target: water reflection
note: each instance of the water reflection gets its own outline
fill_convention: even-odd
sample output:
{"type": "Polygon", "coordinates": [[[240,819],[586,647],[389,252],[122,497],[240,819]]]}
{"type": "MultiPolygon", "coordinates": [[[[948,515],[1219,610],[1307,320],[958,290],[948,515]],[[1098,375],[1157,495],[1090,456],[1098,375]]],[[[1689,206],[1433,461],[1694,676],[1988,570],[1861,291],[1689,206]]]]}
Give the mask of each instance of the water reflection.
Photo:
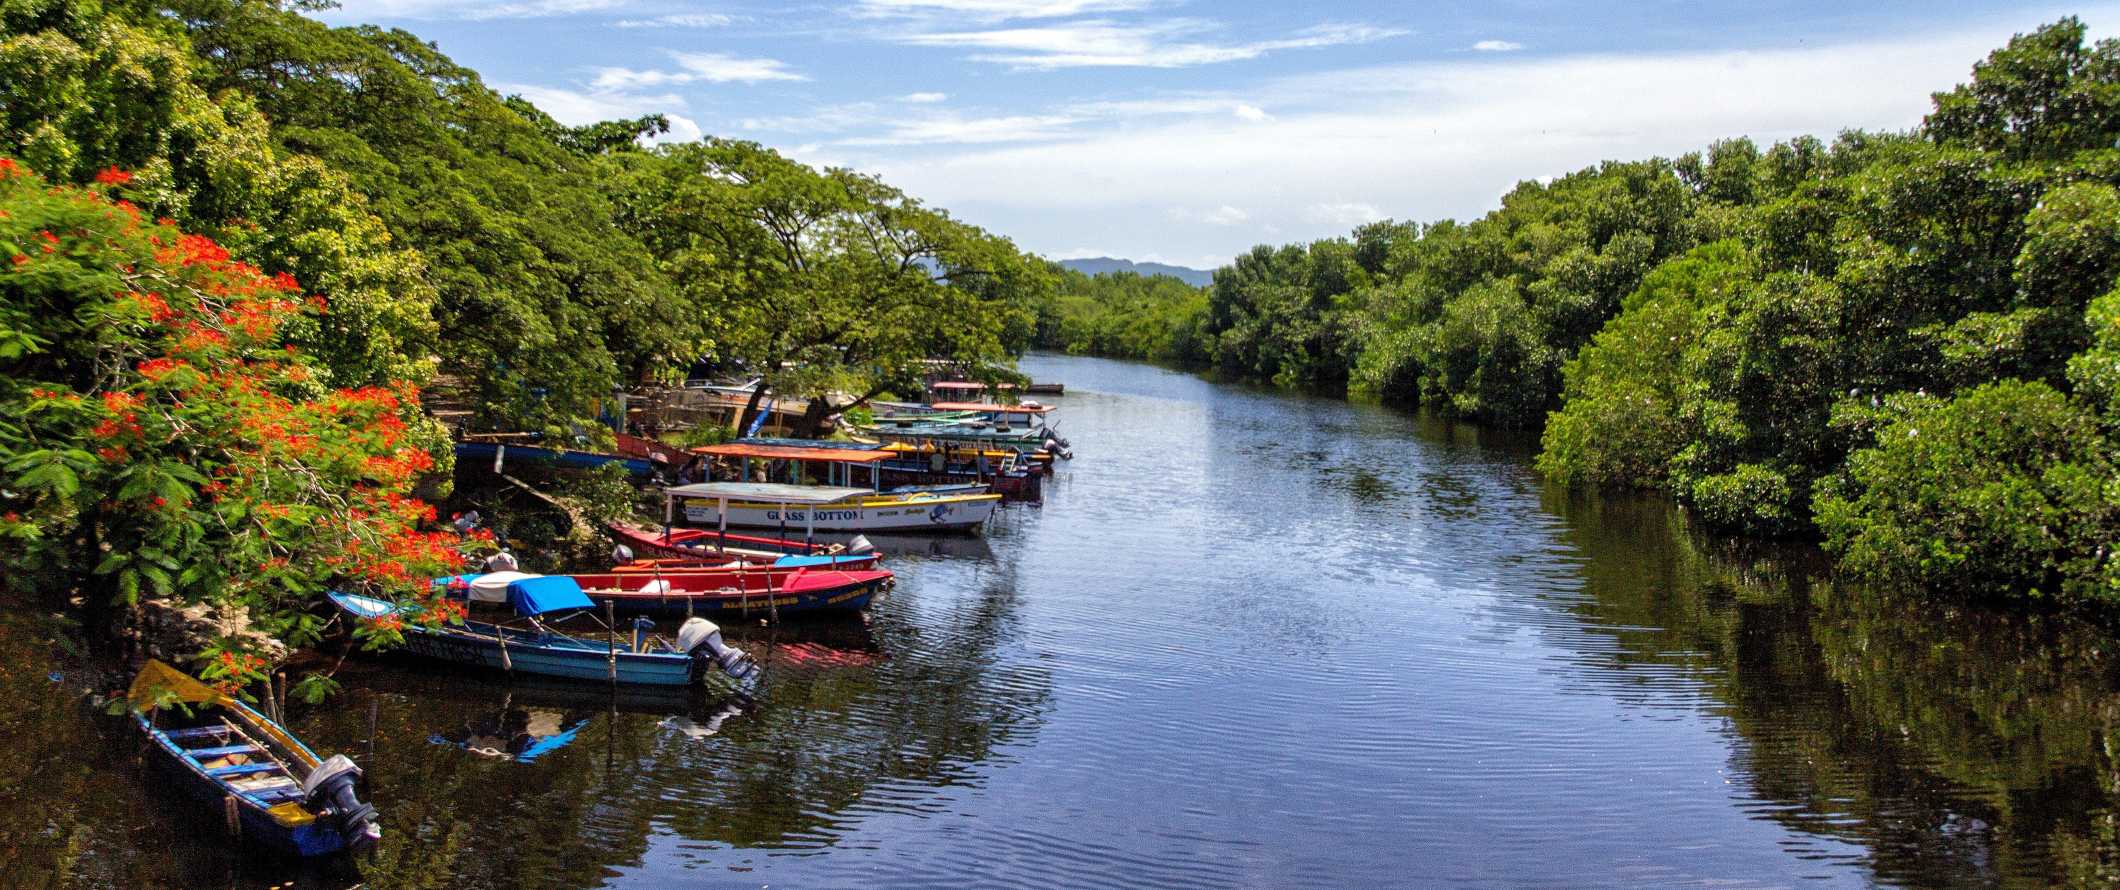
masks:
{"type": "Polygon", "coordinates": [[[1714,541],[1689,529],[1682,517],[1652,499],[1603,498],[1550,493],[1552,505],[1569,519],[1569,541],[1583,552],[1587,594],[1569,609],[1602,645],[1576,645],[1601,692],[1649,708],[1693,703],[1725,719],[1741,743],[1732,751],[1731,772],[1753,799],[1745,811],[1812,836],[1853,846],[1797,845],[1791,851],[1815,860],[1850,860],[1883,882],[1916,886],[2031,886],[2106,883],[2117,877],[2114,816],[2120,785],[2109,744],[2120,708],[2110,634],[2077,620],[1936,605],[1897,592],[1836,587],[1814,551],[1714,541]],[[1655,694],[1658,687],[1698,690],[1699,694],[1655,694]]]}

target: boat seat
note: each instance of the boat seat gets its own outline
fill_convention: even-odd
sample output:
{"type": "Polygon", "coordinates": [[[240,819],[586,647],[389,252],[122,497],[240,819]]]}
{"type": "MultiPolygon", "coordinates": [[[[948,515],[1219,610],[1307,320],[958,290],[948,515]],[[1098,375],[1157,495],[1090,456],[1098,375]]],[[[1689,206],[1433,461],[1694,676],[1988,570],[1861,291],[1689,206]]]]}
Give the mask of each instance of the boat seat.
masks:
{"type": "Polygon", "coordinates": [[[206,726],[184,729],[170,730],[165,733],[168,737],[174,740],[186,740],[209,737],[222,738],[226,736],[228,731],[226,727],[220,726],[206,726]]]}
{"type": "Polygon", "coordinates": [[[207,769],[209,775],[222,778],[232,777],[283,769],[280,763],[264,762],[216,767],[207,769]]]}
{"type": "Polygon", "coordinates": [[[261,749],[248,743],[209,748],[187,749],[186,753],[199,760],[203,760],[239,754],[246,754],[259,753],[261,749]]]}
{"type": "Polygon", "coordinates": [[[305,797],[298,783],[291,778],[282,776],[256,782],[245,792],[266,803],[273,803],[285,801],[299,801],[305,797]]]}

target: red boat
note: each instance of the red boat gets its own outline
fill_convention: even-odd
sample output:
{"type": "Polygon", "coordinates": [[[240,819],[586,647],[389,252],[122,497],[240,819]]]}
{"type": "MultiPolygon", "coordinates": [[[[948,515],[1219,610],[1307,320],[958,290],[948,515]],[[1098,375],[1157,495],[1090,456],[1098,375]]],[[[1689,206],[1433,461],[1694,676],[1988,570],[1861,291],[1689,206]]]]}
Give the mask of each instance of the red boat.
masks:
{"type": "Polygon", "coordinates": [[[632,572],[572,576],[589,598],[600,603],[610,602],[618,613],[648,615],[701,615],[715,620],[725,616],[756,617],[786,613],[859,612],[895,582],[889,570],[846,570],[799,567],[707,570],[672,573],[632,572]]]}
{"type": "Polygon", "coordinates": [[[638,559],[612,567],[609,571],[614,574],[655,573],[678,573],[731,570],[740,565],[752,570],[771,568],[832,568],[850,570],[874,569],[881,555],[873,551],[859,554],[836,554],[825,556],[773,556],[769,554],[744,555],[733,551],[720,555],[708,551],[702,555],[687,557],[670,557],[638,559]]]}
{"type": "Polygon", "coordinates": [[[612,523],[606,527],[616,540],[643,555],[703,559],[717,558],[721,554],[736,553],[746,556],[818,556],[845,555],[843,546],[772,537],[725,533],[709,529],[668,529],[658,532],[623,523],[612,523]]]}

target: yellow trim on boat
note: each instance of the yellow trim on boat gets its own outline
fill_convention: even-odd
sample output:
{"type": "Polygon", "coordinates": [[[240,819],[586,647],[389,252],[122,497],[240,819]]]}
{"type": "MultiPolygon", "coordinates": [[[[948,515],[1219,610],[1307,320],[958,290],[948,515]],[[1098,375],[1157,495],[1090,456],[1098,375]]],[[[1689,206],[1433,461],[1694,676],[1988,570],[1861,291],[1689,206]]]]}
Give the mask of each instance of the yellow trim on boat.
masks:
{"type": "Polygon", "coordinates": [[[296,827],[314,822],[317,817],[300,803],[294,802],[286,802],[271,807],[266,811],[279,825],[290,827],[296,827]]]}

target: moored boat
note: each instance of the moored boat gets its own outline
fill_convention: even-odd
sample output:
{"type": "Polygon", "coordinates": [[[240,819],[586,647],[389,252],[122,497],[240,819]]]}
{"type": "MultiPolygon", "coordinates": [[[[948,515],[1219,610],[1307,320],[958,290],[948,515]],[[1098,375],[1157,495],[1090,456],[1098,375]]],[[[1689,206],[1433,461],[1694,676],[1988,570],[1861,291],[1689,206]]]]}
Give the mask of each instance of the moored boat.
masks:
{"type": "Polygon", "coordinates": [[[358,800],[354,786],[361,773],[351,759],[340,754],[323,760],[283,727],[238,700],[159,661],[150,661],[135,679],[128,694],[134,722],[149,737],[151,753],[183,792],[210,807],[248,843],[285,855],[311,857],[367,849],[382,836],[374,808],[358,800]]]}
{"type": "Polygon", "coordinates": [[[686,558],[709,558],[721,554],[741,554],[753,560],[776,560],[782,556],[829,556],[847,554],[847,548],[842,545],[736,533],[707,529],[666,527],[661,531],[653,531],[622,523],[612,523],[606,527],[615,540],[641,554],[686,558]]]}
{"type": "Polygon", "coordinates": [[[776,470],[790,482],[709,482],[666,489],[666,525],[674,518],[674,501],[684,499],[687,520],[702,525],[804,529],[804,540],[814,540],[814,532],[923,531],[974,531],[990,518],[1002,497],[997,494],[918,491],[903,493],[883,492],[880,465],[892,457],[885,451],[731,443],[693,449],[699,455],[736,461],[738,478],[754,478],[753,461],[763,464],[759,477],[776,470]],[[800,484],[809,479],[821,479],[825,484],[800,484]]]}
{"type": "Polygon", "coordinates": [[[414,655],[459,664],[562,679],[605,681],[621,685],[682,686],[722,678],[742,685],[756,678],[757,667],[746,654],[722,641],[718,627],[701,617],[686,620],[673,643],[649,632],[651,628],[636,624],[628,640],[609,627],[603,640],[578,637],[546,625],[543,618],[588,612],[595,605],[572,577],[504,572],[462,577],[464,594],[474,603],[506,603],[527,626],[469,620],[432,626],[404,621],[415,607],[351,593],[332,592],[329,597],[345,612],[363,621],[400,621],[407,649],[414,655]]]}
{"type": "Polygon", "coordinates": [[[570,576],[594,602],[610,604],[618,614],[663,616],[700,615],[715,618],[797,617],[813,613],[842,613],[863,611],[895,582],[892,571],[878,569],[797,568],[791,569],[748,569],[662,573],[633,572],[570,576]]]}
{"type": "Polygon", "coordinates": [[[933,491],[941,487],[981,487],[1014,500],[1038,500],[1042,493],[1040,474],[1050,472],[1049,466],[1040,466],[1018,452],[961,447],[951,444],[919,446],[893,443],[755,438],[738,439],[734,444],[817,448],[865,452],[884,451],[889,457],[875,465],[885,491],[901,493],[918,487],[933,491]]]}
{"type": "Polygon", "coordinates": [[[618,453],[607,453],[531,445],[522,441],[507,441],[507,437],[476,437],[456,443],[456,458],[470,462],[491,462],[497,471],[511,461],[592,470],[606,464],[619,464],[637,477],[647,477],[674,469],[674,458],[684,451],[641,437],[619,437],[618,453]]]}

